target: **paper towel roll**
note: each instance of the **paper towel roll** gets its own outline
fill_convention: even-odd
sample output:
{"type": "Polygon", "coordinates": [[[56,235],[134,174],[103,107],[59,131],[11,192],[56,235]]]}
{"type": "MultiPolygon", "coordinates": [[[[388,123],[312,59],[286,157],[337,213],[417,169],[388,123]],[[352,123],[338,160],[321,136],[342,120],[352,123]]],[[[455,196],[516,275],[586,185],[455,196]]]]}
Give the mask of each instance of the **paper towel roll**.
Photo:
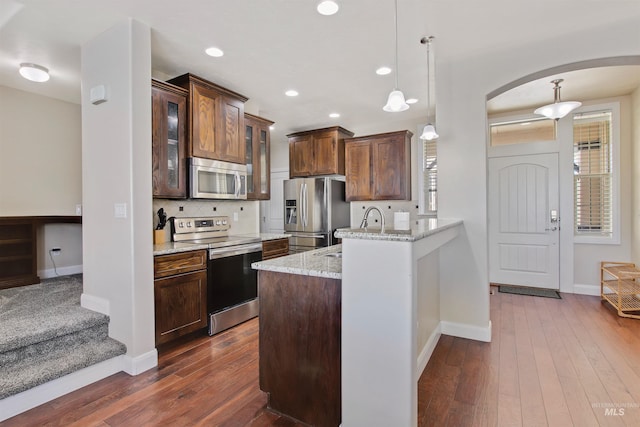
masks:
{"type": "Polygon", "coordinates": [[[394,212],[394,229],[399,230],[406,230],[410,229],[410,214],[409,212],[405,212],[399,211],[401,212],[394,212]]]}

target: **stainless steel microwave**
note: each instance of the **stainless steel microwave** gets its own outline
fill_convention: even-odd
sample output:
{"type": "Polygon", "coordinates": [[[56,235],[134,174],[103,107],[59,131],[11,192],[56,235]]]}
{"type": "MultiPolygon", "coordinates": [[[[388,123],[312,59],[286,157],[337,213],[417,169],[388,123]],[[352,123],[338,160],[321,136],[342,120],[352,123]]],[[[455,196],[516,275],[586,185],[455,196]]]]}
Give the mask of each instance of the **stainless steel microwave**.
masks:
{"type": "Polygon", "coordinates": [[[190,198],[219,199],[247,199],[246,189],[247,169],[246,165],[201,158],[189,158],[190,194],[190,198]]]}

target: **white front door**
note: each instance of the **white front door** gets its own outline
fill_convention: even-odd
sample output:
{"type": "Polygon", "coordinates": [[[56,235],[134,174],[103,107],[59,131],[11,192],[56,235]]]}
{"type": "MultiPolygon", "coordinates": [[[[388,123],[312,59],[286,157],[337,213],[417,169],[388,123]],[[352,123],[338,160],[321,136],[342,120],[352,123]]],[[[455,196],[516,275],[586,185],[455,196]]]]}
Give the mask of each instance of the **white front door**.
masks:
{"type": "Polygon", "coordinates": [[[489,242],[490,282],[495,283],[554,289],[559,289],[559,223],[551,217],[559,219],[558,174],[558,153],[550,153],[507,157],[498,157],[489,159],[489,242]]]}

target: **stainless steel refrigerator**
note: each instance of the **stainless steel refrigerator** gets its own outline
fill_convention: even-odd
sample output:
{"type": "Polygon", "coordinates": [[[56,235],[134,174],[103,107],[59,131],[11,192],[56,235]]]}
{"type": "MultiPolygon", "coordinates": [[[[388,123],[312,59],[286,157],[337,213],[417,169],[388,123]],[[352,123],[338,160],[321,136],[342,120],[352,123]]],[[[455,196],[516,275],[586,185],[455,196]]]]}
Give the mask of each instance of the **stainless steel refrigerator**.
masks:
{"type": "Polygon", "coordinates": [[[321,178],[298,178],[284,181],[284,206],[285,218],[284,231],[290,235],[290,254],[332,245],[337,243],[333,233],[336,228],[350,227],[350,204],[345,201],[345,182],[329,177],[321,178]]]}

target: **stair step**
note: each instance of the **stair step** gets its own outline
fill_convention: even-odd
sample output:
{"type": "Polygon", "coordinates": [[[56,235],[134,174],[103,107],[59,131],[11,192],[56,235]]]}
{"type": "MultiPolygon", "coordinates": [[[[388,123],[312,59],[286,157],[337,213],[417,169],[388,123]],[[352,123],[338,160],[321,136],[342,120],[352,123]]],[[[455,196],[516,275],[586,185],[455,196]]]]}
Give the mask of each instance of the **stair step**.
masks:
{"type": "Polygon", "coordinates": [[[83,308],[78,305],[69,305],[67,306],[56,306],[41,309],[36,313],[15,313],[5,312],[0,315],[0,353],[8,352],[42,342],[73,334],[80,331],[102,325],[108,328],[109,316],[83,308]]]}
{"type": "Polygon", "coordinates": [[[0,364],[0,400],[10,396],[92,365],[126,353],[126,345],[108,337],[104,339],[92,339],[82,342],[69,343],[63,346],[57,346],[46,351],[33,354],[28,357],[5,364],[0,364]]]}

